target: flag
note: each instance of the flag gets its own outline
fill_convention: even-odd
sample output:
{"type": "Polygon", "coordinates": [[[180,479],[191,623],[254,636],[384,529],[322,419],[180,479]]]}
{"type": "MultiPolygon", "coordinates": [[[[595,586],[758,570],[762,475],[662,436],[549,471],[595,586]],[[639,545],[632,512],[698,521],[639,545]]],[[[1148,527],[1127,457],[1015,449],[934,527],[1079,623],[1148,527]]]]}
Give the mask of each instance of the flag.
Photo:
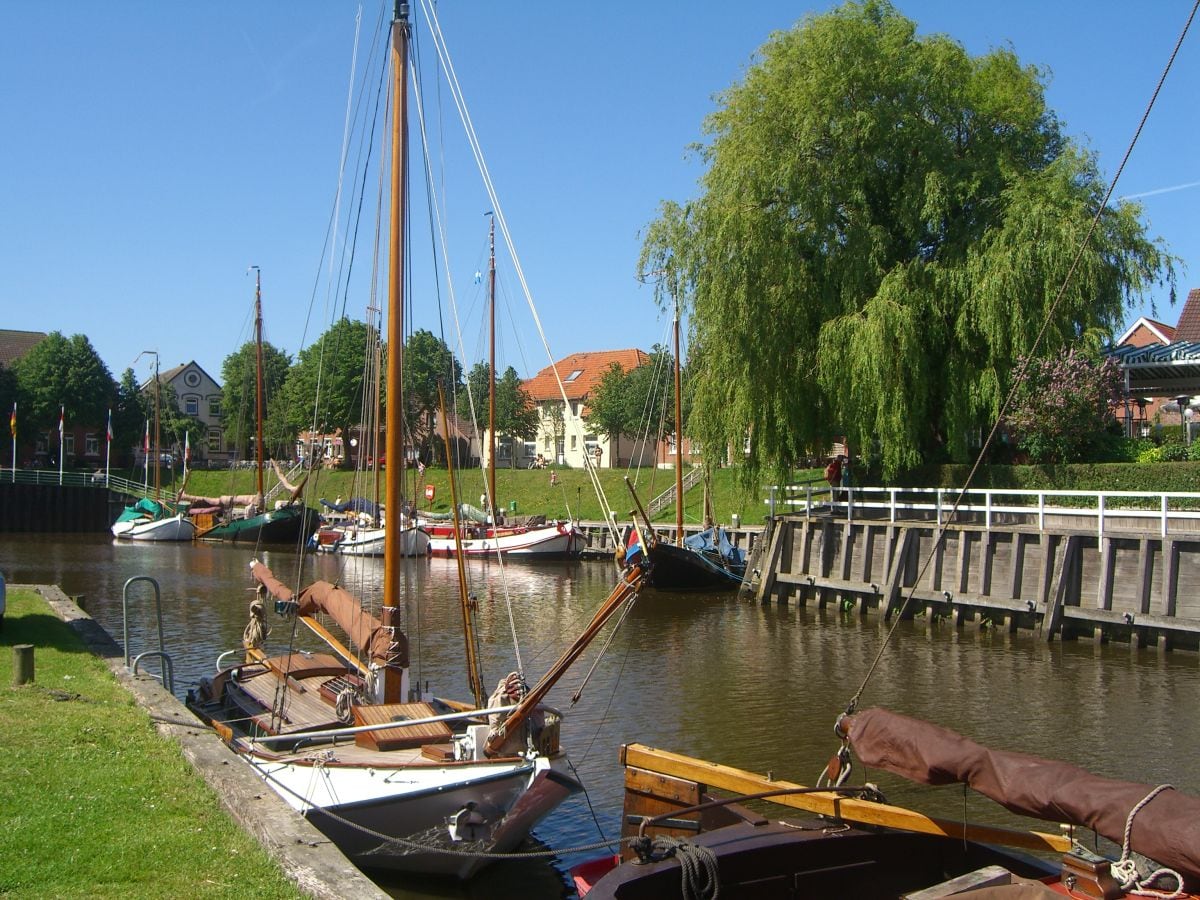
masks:
{"type": "Polygon", "coordinates": [[[58,426],[59,434],[61,439],[64,435],[65,423],[64,425],[65,410],[65,406],[60,406],[60,418],[58,426]]]}
{"type": "Polygon", "coordinates": [[[107,421],[106,434],[107,440],[110,444],[113,439],[113,434],[111,410],[109,408],[107,421]]]}
{"type": "Polygon", "coordinates": [[[149,420],[147,420],[146,424],[143,449],[145,454],[148,455],[150,451],[150,443],[149,420]]]}
{"type": "Polygon", "coordinates": [[[625,555],[625,561],[627,565],[636,561],[639,556],[643,553],[643,549],[640,538],[640,532],[636,525],[630,529],[627,541],[625,555]]]}
{"type": "Polygon", "coordinates": [[[419,476],[423,476],[425,471],[425,466],[422,461],[418,460],[417,465],[419,476]]]}
{"type": "Polygon", "coordinates": [[[13,407],[10,418],[10,429],[11,435],[14,440],[17,436],[17,403],[14,401],[13,407]]]}
{"type": "Polygon", "coordinates": [[[190,461],[190,433],[186,432],[185,433],[184,460],[185,464],[190,461]]]}

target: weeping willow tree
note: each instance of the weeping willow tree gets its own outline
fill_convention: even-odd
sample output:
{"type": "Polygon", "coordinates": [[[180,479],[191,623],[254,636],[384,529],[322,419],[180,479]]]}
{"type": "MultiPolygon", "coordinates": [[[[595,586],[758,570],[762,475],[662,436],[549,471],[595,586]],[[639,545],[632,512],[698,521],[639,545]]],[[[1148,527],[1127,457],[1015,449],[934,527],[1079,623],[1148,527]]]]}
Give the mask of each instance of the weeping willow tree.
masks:
{"type": "Polygon", "coordinates": [[[663,305],[682,299],[689,310],[695,397],[689,432],[706,447],[740,447],[750,437],[745,473],[779,472],[842,433],[887,476],[929,459],[966,457],[968,434],[994,420],[1013,377],[1015,359],[1030,354],[1044,319],[1050,319],[1039,357],[1119,329],[1124,312],[1158,283],[1174,284],[1174,263],[1160,240],[1147,237],[1138,204],[1120,203],[1105,208],[1079,265],[1056,304],[1069,269],[1106,191],[1094,158],[1071,141],[1044,100],[1044,73],[1003,48],[975,58],[947,35],[917,36],[915,24],[885,2],[852,2],[770,37],[741,81],[724,92],[706,124],[700,197],[685,205],[667,201],[645,235],[639,269],[655,275],[663,305]]]}

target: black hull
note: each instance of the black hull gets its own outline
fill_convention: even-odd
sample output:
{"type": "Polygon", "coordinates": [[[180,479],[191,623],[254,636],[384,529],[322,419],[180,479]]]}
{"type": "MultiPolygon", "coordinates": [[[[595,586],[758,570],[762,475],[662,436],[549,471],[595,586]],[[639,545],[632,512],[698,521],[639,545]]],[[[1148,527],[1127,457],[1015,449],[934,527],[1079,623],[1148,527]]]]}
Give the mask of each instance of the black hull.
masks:
{"type": "Polygon", "coordinates": [[[657,589],[672,591],[733,591],[741,585],[742,575],[728,569],[703,554],[692,549],[659,542],[650,550],[650,568],[649,585],[657,589]]]}
{"type": "MultiPolygon", "coordinates": [[[[892,831],[842,830],[823,820],[791,824],[761,822],[757,824],[743,823],[692,837],[689,841],[709,848],[715,856],[722,898],[755,898],[761,900],[806,897],[895,898],[994,864],[1025,878],[1041,878],[1053,873],[1051,868],[1031,858],[955,838],[892,831]]],[[[600,879],[588,894],[589,900],[636,900],[683,896],[680,862],[675,858],[642,865],[625,863],[600,879]]]]}

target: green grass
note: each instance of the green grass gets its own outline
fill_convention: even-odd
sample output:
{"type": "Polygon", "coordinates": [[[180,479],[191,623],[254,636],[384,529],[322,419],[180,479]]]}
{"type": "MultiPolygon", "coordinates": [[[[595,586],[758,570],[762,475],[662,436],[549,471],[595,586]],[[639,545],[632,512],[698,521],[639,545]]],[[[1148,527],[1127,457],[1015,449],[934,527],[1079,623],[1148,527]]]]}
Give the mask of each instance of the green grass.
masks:
{"type": "Polygon", "coordinates": [[[9,897],[304,897],[255,841],[226,816],[215,795],[185,761],[175,743],[156,734],[148,716],[36,593],[11,590],[0,643],[0,724],[4,750],[0,758],[0,894],[9,897]],[[35,682],[13,687],[13,644],[35,645],[35,682]]]}
{"type": "MultiPolygon", "coordinates": [[[[580,469],[557,469],[557,485],[550,484],[551,470],[499,469],[496,476],[497,503],[507,512],[515,501],[517,515],[544,515],[548,518],[603,519],[604,515],[587,473],[580,469]]],[[[729,468],[715,471],[712,481],[712,505],[715,521],[728,524],[735,512],[744,524],[761,524],[766,513],[766,489],[746,491],[736,482],[736,473],[729,468]]],[[[314,471],[305,492],[310,505],[318,506],[318,497],[332,501],[339,497],[372,496],[373,482],[350,471],[314,471]]],[[[447,470],[430,466],[418,483],[411,469],[406,480],[406,495],[417,500],[421,509],[445,512],[452,508],[447,470]],[[425,500],[425,485],[433,485],[435,493],[432,507],[425,500]]],[[[198,471],[189,474],[188,492],[199,496],[253,492],[253,473],[249,471],[198,471]]],[[[607,503],[621,521],[627,521],[633,505],[631,495],[624,483],[625,470],[602,469],[598,472],[607,503]]],[[[643,505],[674,485],[674,470],[656,469],[629,476],[643,505]]],[[[460,501],[478,506],[485,480],[482,471],[474,469],[460,473],[460,501]]],[[[684,521],[691,526],[702,521],[704,490],[700,483],[685,492],[684,521]]],[[[673,504],[652,517],[657,522],[667,524],[674,522],[675,512],[673,504]]],[[[266,482],[268,488],[275,481],[272,473],[266,482]]],[[[809,477],[814,473],[798,473],[798,478],[809,477]]]]}

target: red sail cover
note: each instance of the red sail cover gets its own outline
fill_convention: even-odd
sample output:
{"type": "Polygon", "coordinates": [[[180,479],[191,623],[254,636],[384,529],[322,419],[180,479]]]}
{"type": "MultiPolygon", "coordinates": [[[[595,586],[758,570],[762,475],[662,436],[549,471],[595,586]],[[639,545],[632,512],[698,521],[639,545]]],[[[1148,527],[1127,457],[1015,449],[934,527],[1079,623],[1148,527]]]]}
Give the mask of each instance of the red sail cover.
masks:
{"type": "MultiPolygon", "coordinates": [[[[877,708],[866,710],[849,717],[846,728],[853,748],[863,764],[892,772],[915,782],[933,785],[964,783],[1013,812],[1046,820],[1088,827],[1120,845],[1130,810],[1148,795],[1154,786],[1101,778],[1073,765],[1015,752],[993,751],[949,729],[877,708]]],[[[1200,887],[1200,799],[1170,789],[1157,795],[1135,816],[1131,836],[1132,849],[1183,874],[1191,891],[1200,887]]]]}
{"type": "MultiPolygon", "coordinates": [[[[398,628],[393,635],[381,624],[380,620],[364,609],[358,599],[348,592],[325,581],[316,581],[302,591],[296,599],[299,615],[310,616],[316,613],[326,613],[340,626],[354,645],[378,664],[386,664],[403,668],[409,665],[407,638],[398,628]]],[[[267,588],[271,595],[280,600],[289,601],[293,599],[293,591],[273,576],[268,566],[256,561],[251,564],[252,576],[267,588]]]]}

